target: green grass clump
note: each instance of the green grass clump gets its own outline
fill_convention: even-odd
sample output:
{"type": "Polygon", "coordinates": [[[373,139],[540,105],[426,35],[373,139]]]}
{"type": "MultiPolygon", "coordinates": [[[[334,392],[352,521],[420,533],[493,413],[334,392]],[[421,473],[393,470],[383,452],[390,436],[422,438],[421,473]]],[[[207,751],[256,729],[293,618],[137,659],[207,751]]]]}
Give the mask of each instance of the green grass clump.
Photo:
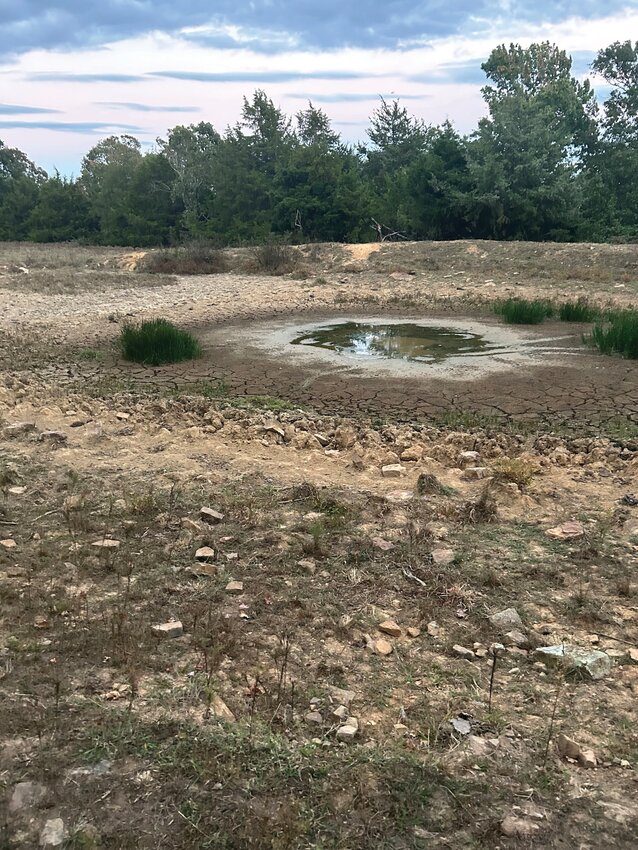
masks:
{"type": "Polygon", "coordinates": [[[565,302],[560,305],[558,309],[558,314],[561,321],[570,322],[591,322],[600,318],[600,311],[585,298],[579,298],[578,300],[565,302]]]}
{"type": "Polygon", "coordinates": [[[638,310],[627,309],[609,315],[609,321],[604,324],[600,323],[595,326],[590,337],[584,340],[598,349],[603,354],[617,354],[630,359],[638,359],[638,310]]]}
{"type": "Polygon", "coordinates": [[[546,318],[553,314],[553,305],[549,302],[545,300],[532,300],[517,298],[511,298],[498,303],[495,307],[495,312],[502,317],[505,322],[511,324],[539,324],[546,318]]]}
{"type": "Polygon", "coordinates": [[[124,358],[130,361],[155,366],[197,358],[201,353],[200,343],[188,332],[180,329],[165,319],[150,320],[137,325],[127,324],[123,327],[119,340],[120,349],[124,358]]]}

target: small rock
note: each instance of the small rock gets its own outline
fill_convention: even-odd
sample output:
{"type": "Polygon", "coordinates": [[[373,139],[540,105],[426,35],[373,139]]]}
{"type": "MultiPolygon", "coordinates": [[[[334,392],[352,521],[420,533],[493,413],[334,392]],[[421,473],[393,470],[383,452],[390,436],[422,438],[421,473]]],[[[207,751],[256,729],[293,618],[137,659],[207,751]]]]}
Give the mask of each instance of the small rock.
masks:
{"type": "Polygon", "coordinates": [[[2,433],[5,438],[12,438],[32,432],[36,429],[35,423],[31,422],[15,422],[17,423],[12,423],[4,427],[2,433]]]}
{"type": "Polygon", "coordinates": [[[597,760],[593,750],[588,748],[582,750],[579,754],[578,761],[581,766],[586,769],[593,769],[597,767],[597,760]]]}
{"type": "Polygon", "coordinates": [[[461,477],[465,480],[482,480],[489,476],[490,471],[488,467],[468,467],[464,471],[461,477]]]}
{"type": "Polygon", "coordinates": [[[458,656],[465,659],[470,660],[474,659],[475,655],[474,651],[470,649],[457,644],[452,647],[454,653],[458,656]]]}
{"type": "Polygon", "coordinates": [[[478,451],[468,450],[460,453],[459,458],[459,463],[463,466],[470,464],[475,464],[479,459],[480,455],[478,451]]]}
{"type": "Polygon", "coordinates": [[[401,627],[393,620],[389,619],[389,620],[384,621],[377,626],[378,630],[384,633],[394,637],[400,637],[402,633],[401,627]]]}
{"type": "Polygon", "coordinates": [[[546,662],[553,661],[557,663],[561,663],[570,670],[577,671],[586,675],[593,680],[603,679],[612,669],[612,660],[606,653],[599,650],[588,650],[565,644],[551,646],[539,647],[536,651],[546,662]]]}
{"type": "Polygon", "coordinates": [[[476,657],[483,658],[487,657],[489,652],[488,648],[484,645],[479,643],[474,643],[473,647],[476,657]]]}
{"type": "Polygon", "coordinates": [[[338,720],[342,722],[346,720],[349,714],[348,709],[345,705],[341,704],[331,714],[338,720]]]}
{"type": "Polygon", "coordinates": [[[12,486],[8,488],[7,492],[12,495],[23,495],[27,490],[27,486],[12,486]]]}
{"type": "Polygon", "coordinates": [[[401,490],[394,490],[386,493],[384,499],[391,504],[397,504],[412,501],[415,495],[411,491],[401,490]]]}
{"type": "Polygon", "coordinates": [[[199,561],[209,562],[216,560],[216,551],[210,547],[205,546],[198,549],[195,554],[195,558],[199,561]]]}
{"type": "Polygon", "coordinates": [[[556,740],[558,750],[561,756],[578,762],[582,767],[590,769],[597,767],[597,760],[593,751],[589,748],[582,748],[578,743],[561,733],[556,740]]]}
{"type": "Polygon", "coordinates": [[[107,538],[103,538],[103,539],[93,542],[92,545],[94,547],[106,550],[118,549],[120,545],[120,541],[113,539],[107,538]]]}
{"type": "Polygon", "coordinates": [[[417,627],[408,627],[406,630],[408,636],[412,638],[416,638],[420,636],[421,632],[421,629],[417,627]]]}
{"type": "Polygon", "coordinates": [[[406,468],[400,464],[395,463],[382,466],[381,470],[383,477],[390,478],[395,478],[400,477],[406,472],[406,468]]]}
{"type": "Polygon", "coordinates": [[[529,648],[530,645],[529,640],[525,634],[519,630],[513,630],[504,634],[504,643],[508,646],[512,646],[520,648],[529,648]]]}
{"type": "Polygon", "coordinates": [[[349,708],[352,701],[356,700],[356,693],[350,690],[340,688],[336,686],[330,686],[328,689],[330,696],[337,701],[345,705],[349,708]]]}
{"type": "Polygon", "coordinates": [[[388,656],[392,654],[393,650],[393,646],[387,640],[383,639],[379,639],[374,642],[374,651],[379,655],[384,656],[388,656]]]}
{"type": "Polygon", "coordinates": [[[380,537],[372,537],[371,541],[374,547],[382,551],[390,551],[395,548],[395,544],[380,537]]]}
{"type": "Polygon", "coordinates": [[[629,647],[628,650],[628,655],[631,661],[634,663],[638,664],[638,648],[633,647],[629,647]]]}
{"type": "Polygon", "coordinates": [[[68,436],[64,432],[52,430],[48,430],[41,432],[38,439],[42,442],[48,442],[60,444],[66,443],[68,440],[68,436]]]}
{"type": "Polygon", "coordinates": [[[359,724],[357,718],[351,716],[344,724],[337,729],[336,736],[338,740],[349,742],[354,740],[359,730],[359,724]]]}
{"type": "Polygon", "coordinates": [[[241,594],[244,590],[244,586],[242,581],[231,580],[227,584],[225,588],[225,592],[232,593],[241,594]]]}
{"type": "Polygon", "coordinates": [[[323,725],[323,719],[321,713],[318,711],[308,711],[305,716],[305,721],[310,724],[319,726],[323,725]]]}
{"type": "Polygon", "coordinates": [[[450,722],[455,731],[462,735],[469,735],[471,729],[471,725],[468,719],[463,717],[459,717],[453,718],[450,722]]]}
{"type": "Polygon", "coordinates": [[[553,539],[566,540],[576,539],[584,536],[585,529],[582,523],[575,521],[571,521],[549,529],[545,532],[547,536],[553,539]]]}
{"type": "Polygon", "coordinates": [[[202,507],[200,510],[200,516],[202,520],[209,524],[218,524],[222,522],[224,518],[223,514],[213,509],[206,507],[202,507]]]}
{"type": "Polygon", "coordinates": [[[228,722],[235,722],[236,719],[234,715],[223,700],[218,695],[214,695],[211,704],[211,711],[214,716],[220,719],[225,720],[228,722]]]}
{"type": "Polygon", "coordinates": [[[439,637],[440,635],[441,629],[438,623],[432,621],[427,624],[427,632],[430,637],[439,637]]]}
{"type": "Polygon", "coordinates": [[[46,821],[40,835],[40,845],[45,848],[61,847],[65,843],[67,836],[67,831],[64,822],[61,818],[54,818],[46,821]]]}
{"type": "Polygon", "coordinates": [[[183,626],[182,622],[177,620],[178,621],[170,621],[166,623],[154,625],[152,627],[152,631],[156,636],[164,638],[176,638],[182,636],[183,632],[183,626]]]}
{"type": "Polygon", "coordinates": [[[7,538],[9,539],[4,539],[0,540],[0,545],[6,549],[13,549],[17,547],[16,541],[11,538],[7,538]]]}
{"type": "Polygon", "coordinates": [[[130,414],[123,411],[117,411],[115,414],[116,418],[121,421],[126,421],[130,418],[130,414]]]}
{"type": "Polygon", "coordinates": [[[25,781],[16,784],[9,800],[8,807],[9,813],[17,813],[25,809],[32,810],[42,803],[46,797],[47,793],[46,787],[38,783],[31,781],[25,781]]]}
{"type": "Polygon", "coordinates": [[[408,462],[416,462],[420,461],[422,457],[424,452],[423,447],[417,445],[406,448],[401,454],[400,457],[401,461],[408,462]]]}
{"type": "Polygon", "coordinates": [[[507,629],[523,629],[523,623],[516,609],[514,608],[509,608],[496,613],[490,616],[489,619],[494,626],[503,631],[507,629]]]}
{"type": "Polygon", "coordinates": [[[520,818],[512,816],[506,816],[501,823],[501,833],[506,836],[511,837],[524,838],[528,838],[532,836],[540,830],[540,824],[534,822],[525,818],[520,818]]]}
{"type": "Polygon", "coordinates": [[[202,529],[200,525],[195,521],[187,517],[183,517],[181,520],[182,529],[183,528],[196,533],[201,533],[202,529]]]}
{"type": "Polygon", "coordinates": [[[357,441],[357,435],[355,431],[352,427],[344,425],[336,427],[334,441],[337,448],[341,450],[352,448],[357,441]]]}
{"type": "Polygon", "coordinates": [[[435,549],[431,552],[433,563],[438,566],[445,566],[450,564],[454,561],[456,554],[453,549],[447,548],[438,548],[440,549],[435,549]]]}
{"type": "Polygon", "coordinates": [[[189,571],[193,576],[200,577],[213,577],[218,574],[218,570],[216,564],[209,562],[199,562],[189,567],[189,571]]]}
{"type": "Polygon", "coordinates": [[[265,424],[263,427],[263,432],[268,432],[275,433],[283,439],[285,438],[285,432],[283,428],[279,423],[273,421],[265,424]]]}
{"type": "Polygon", "coordinates": [[[480,736],[469,734],[467,738],[466,744],[470,752],[477,757],[485,757],[490,753],[491,748],[488,742],[480,736]]]}

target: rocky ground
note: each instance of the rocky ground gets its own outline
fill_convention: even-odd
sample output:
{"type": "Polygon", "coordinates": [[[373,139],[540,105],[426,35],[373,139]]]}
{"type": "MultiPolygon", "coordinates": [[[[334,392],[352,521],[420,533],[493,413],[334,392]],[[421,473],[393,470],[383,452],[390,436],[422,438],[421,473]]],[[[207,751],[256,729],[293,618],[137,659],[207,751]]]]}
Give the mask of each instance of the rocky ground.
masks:
{"type": "MultiPolygon", "coordinates": [[[[117,360],[109,347],[123,318],[162,314],[192,326],[309,311],[310,300],[335,313],[367,292],[378,299],[374,309],[406,310],[403,298],[458,311],[477,311],[507,287],[564,297],[574,289],[602,302],[633,303],[638,276],[635,250],[618,246],[453,245],[390,246],[368,256],[364,247],[319,246],[305,253],[303,273],[276,279],[246,274],[174,279],[136,272],[121,251],[10,246],[0,258],[2,321],[0,404],[0,780],[3,786],[0,846],[94,848],[511,848],[634,848],[638,834],[636,698],[638,691],[638,436],[632,404],[617,393],[612,417],[571,416],[565,425],[544,414],[524,419],[458,405],[434,415],[401,416],[379,396],[373,417],[338,402],[303,406],[285,382],[266,387],[278,395],[233,390],[232,381],[148,380],[117,360]]],[[[636,386],[630,364],[606,358],[605,381],[636,386]]]]}

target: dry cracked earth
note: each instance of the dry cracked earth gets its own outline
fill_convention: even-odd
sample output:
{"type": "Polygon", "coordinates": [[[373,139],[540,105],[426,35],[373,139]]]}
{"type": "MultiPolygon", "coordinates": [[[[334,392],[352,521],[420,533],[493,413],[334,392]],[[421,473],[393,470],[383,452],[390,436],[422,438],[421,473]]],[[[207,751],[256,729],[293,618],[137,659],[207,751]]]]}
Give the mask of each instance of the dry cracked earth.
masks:
{"type": "MultiPolygon", "coordinates": [[[[298,248],[295,270],[281,277],[253,273],[249,250],[228,252],[232,270],[221,275],[175,276],[145,272],[140,255],[113,249],[10,245],[0,250],[0,848],[388,848],[571,848],[636,847],[638,834],[638,578],[638,369],[634,363],[581,350],[580,356],[470,380],[399,378],[266,356],[250,339],[254,323],[351,315],[462,316],[493,322],[492,302],[510,294],[560,299],[585,295],[602,306],[637,304],[638,250],[631,246],[456,243],[298,248]],[[194,363],[148,370],[122,362],[113,344],[124,321],[164,315],[202,338],[204,356],[194,363]]],[[[564,333],[573,348],[587,329],[544,324],[542,334],[564,333]]]]}

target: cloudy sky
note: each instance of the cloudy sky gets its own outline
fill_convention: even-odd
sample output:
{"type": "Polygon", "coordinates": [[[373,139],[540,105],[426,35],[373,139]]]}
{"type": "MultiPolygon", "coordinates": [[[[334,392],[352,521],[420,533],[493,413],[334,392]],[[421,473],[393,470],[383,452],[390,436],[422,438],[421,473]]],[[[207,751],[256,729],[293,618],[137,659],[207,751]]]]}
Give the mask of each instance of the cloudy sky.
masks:
{"type": "Polygon", "coordinates": [[[77,174],[82,155],[100,138],[115,133],[132,133],[150,148],[157,136],[176,124],[210,121],[220,130],[238,119],[243,96],[261,87],[290,114],[310,100],[324,108],[346,140],[364,139],[367,119],[381,96],[400,98],[410,111],[434,124],[449,118],[463,132],[471,130],[484,110],[479,89],[485,80],[479,66],[496,44],[550,40],[572,53],[575,73],[583,77],[598,48],[638,34],[638,0],[383,0],[250,0],[0,0],[0,140],[20,148],[45,169],[77,174]]]}

